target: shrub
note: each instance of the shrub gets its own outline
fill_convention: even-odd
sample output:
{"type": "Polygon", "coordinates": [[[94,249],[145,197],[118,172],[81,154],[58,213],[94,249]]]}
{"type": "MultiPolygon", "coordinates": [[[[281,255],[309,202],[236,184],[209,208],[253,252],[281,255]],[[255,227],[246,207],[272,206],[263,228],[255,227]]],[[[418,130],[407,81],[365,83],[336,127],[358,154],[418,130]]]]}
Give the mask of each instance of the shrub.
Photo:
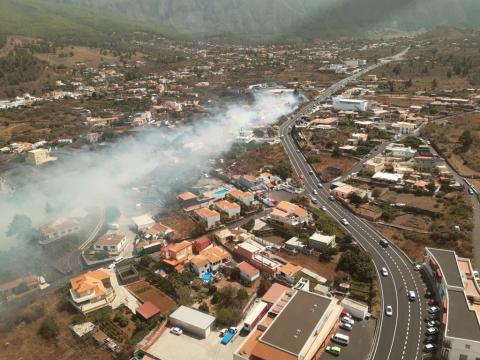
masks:
{"type": "Polygon", "coordinates": [[[46,340],[52,340],[56,338],[59,334],[59,330],[58,326],[53,318],[49,317],[44,320],[43,321],[38,331],[38,335],[39,335],[46,340]]]}

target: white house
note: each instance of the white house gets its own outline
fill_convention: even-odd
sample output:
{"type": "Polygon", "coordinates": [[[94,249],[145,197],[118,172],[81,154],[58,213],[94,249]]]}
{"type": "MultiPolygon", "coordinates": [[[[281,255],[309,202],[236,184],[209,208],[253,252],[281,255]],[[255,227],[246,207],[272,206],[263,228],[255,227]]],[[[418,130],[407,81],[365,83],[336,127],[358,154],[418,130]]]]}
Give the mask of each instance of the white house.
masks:
{"type": "Polygon", "coordinates": [[[253,203],[254,199],[254,194],[250,192],[245,192],[237,189],[233,189],[229,192],[229,196],[247,206],[249,206],[253,203]]]}
{"type": "Polygon", "coordinates": [[[311,235],[308,241],[310,247],[315,249],[322,250],[328,248],[332,248],[336,246],[336,242],[335,240],[336,238],[333,234],[332,236],[321,234],[320,232],[316,232],[312,235],[311,235]]]}
{"type": "Polygon", "coordinates": [[[229,253],[222,248],[217,246],[213,246],[204,250],[200,252],[200,254],[193,257],[190,261],[190,265],[193,272],[200,276],[202,276],[207,273],[217,272],[222,266],[230,261],[231,257],[229,253]]]}
{"type": "Polygon", "coordinates": [[[209,229],[216,226],[220,223],[220,215],[217,211],[208,209],[209,208],[199,208],[201,209],[196,209],[194,212],[196,217],[206,223],[206,228],[209,229]]]}
{"type": "Polygon", "coordinates": [[[216,202],[214,205],[216,209],[226,214],[229,218],[233,218],[240,215],[241,209],[240,205],[236,203],[231,202],[227,200],[223,200],[216,202]]]}
{"type": "Polygon", "coordinates": [[[389,151],[393,157],[395,157],[403,159],[409,159],[415,156],[416,152],[416,150],[411,148],[412,147],[407,147],[402,144],[391,144],[385,149],[388,153],[389,151]]]}
{"type": "Polygon", "coordinates": [[[117,255],[123,250],[127,243],[126,235],[114,234],[105,234],[96,241],[94,245],[94,251],[107,251],[111,255],[117,255]]]}

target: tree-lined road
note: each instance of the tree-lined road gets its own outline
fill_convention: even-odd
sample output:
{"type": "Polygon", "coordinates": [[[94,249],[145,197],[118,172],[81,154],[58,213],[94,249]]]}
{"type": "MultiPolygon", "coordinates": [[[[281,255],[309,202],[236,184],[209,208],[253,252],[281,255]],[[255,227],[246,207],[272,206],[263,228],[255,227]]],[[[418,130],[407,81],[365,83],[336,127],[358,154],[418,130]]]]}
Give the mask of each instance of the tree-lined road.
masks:
{"type": "Polygon", "coordinates": [[[389,304],[393,309],[393,316],[387,317],[382,310],[378,320],[379,331],[372,347],[371,359],[380,360],[413,360],[421,358],[422,350],[422,339],[425,328],[423,320],[427,308],[423,302],[425,287],[420,275],[406,255],[393,245],[384,248],[379,245],[379,241],[383,238],[370,223],[354,215],[338,202],[330,200],[328,191],[322,186],[303,155],[299,150],[291,134],[293,125],[303,116],[311,114],[322,102],[342,89],[351,81],[393,60],[399,60],[409,49],[405,50],[391,58],[385,59],[335,84],[329,88],[319,97],[304,107],[280,126],[280,132],[282,143],[296,173],[303,178],[305,190],[308,196],[314,196],[320,204],[326,207],[328,213],[340,224],[342,219],[346,219],[349,224],[343,227],[366,252],[371,255],[378,277],[383,309],[389,304]],[[408,290],[415,291],[418,299],[414,302],[410,302],[407,297],[408,290]],[[388,276],[384,277],[380,272],[384,266],[388,271],[388,276]]]}

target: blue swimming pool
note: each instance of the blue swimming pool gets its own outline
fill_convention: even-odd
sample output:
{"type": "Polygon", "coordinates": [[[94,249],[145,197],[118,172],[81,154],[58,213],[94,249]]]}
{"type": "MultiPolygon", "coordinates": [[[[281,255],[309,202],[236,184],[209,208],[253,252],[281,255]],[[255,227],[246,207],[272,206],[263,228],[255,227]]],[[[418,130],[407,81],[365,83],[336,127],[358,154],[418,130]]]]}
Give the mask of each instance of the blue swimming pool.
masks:
{"type": "Polygon", "coordinates": [[[211,281],[212,281],[213,277],[213,274],[209,273],[205,273],[207,274],[204,274],[202,278],[204,282],[208,282],[207,283],[211,281]]]}
{"type": "Polygon", "coordinates": [[[218,188],[220,189],[216,189],[213,193],[215,196],[219,196],[224,195],[230,191],[229,189],[223,188],[218,188]]]}

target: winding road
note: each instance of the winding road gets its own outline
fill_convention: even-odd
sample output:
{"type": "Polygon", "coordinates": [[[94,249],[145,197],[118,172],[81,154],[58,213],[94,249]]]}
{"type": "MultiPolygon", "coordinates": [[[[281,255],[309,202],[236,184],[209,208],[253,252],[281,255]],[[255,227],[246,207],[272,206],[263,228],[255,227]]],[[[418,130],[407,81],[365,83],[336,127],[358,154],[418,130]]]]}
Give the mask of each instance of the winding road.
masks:
{"type": "Polygon", "coordinates": [[[379,245],[379,241],[384,238],[369,222],[354,215],[339,203],[329,199],[329,194],[314,173],[292,138],[291,131],[294,124],[303,116],[313,113],[320,103],[344,88],[350,81],[354,80],[380,66],[391,61],[400,60],[409,48],[390,58],[382,59],[377,63],[331,86],[312,102],[307,105],[281,125],[279,129],[282,143],[296,173],[303,177],[305,190],[308,196],[314,196],[332,217],[341,224],[341,219],[346,219],[349,224],[343,227],[366,252],[371,255],[378,276],[383,308],[389,305],[393,307],[393,316],[386,317],[382,311],[378,320],[378,331],[374,339],[370,359],[379,360],[411,360],[420,359],[422,355],[422,339],[425,328],[423,320],[426,313],[426,306],[424,302],[425,286],[419,273],[415,271],[412,262],[402,251],[392,244],[386,248],[379,245]],[[417,300],[412,302],[408,301],[407,294],[408,290],[413,290],[417,295],[417,300]],[[388,276],[381,276],[382,267],[387,268],[388,276]]]}

